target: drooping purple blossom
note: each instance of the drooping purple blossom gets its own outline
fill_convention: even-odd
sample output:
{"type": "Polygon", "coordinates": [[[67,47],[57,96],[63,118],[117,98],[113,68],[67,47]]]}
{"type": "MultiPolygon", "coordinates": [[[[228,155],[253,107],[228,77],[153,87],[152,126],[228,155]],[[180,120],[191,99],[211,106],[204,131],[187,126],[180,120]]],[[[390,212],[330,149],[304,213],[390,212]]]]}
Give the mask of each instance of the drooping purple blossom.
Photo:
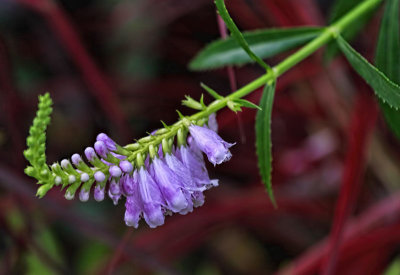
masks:
{"type": "MultiPolygon", "coordinates": [[[[80,175],[80,182],[87,182],[91,175],[97,183],[94,189],[94,200],[99,201],[104,199],[106,192],[116,205],[122,196],[126,197],[125,205],[126,209],[124,219],[127,226],[138,227],[139,220],[143,217],[147,224],[152,228],[162,225],[166,216],[175,213],[186,214],[193,211],[193,207],[198,207],[204,204],[204,190],[218,185],[218,180],[210,179],[204,162],[202,151],[206,154],[210,162],[216,165],[228,160],[231,156],[229,149],[233,144],[227,143],[216,133],[218,126],[214,115],[210,115],[208,123],[203,127],[192,125],[188,128],[190,133],[187,139],[189,145],[173,146],[164,154],[162,144],[159,145],[157,155],[152,159],[148,154],[145,158],[145,164],[138,168],[134,168],[134,162],[128,161],[127,156],[116,153],[118,145],[104,133],[99,134],[93,148],[89,147],[85,149],[86,158],[96,167],[90,168],[94,171],[90,175],[79,154],[74,154],[71,158],[72,163],[84,171],[76,170],[80,175]],[[110,159],[114,157],[120,159],[118,163],[110,159]]],[[[90,190],[80,187],[79,199],[86,202],[89,198],[90,190]]],[[[67,160],[63,160],[60,165],[65,169],[71,169],[71,163],[67,160]]],[[[77,180],[74,175],[70,174],[68,180],[71,185],[77,180]]],[[[74,195],[67,192],[66,197],[72,199],[74,195]]]]}
{"type": "Polygon", "coordinates": [[[104,200],[105,194],[105,188],[103,188],[99,185],[96,185],[95,189],[94,190],[94,199],[99,202],[103,200],[104,200]]]}
{"type": "Polygon", "coordinates": [[[162,195],[158,187],[148,172],[143,166],[139,170],[138,183],[140,198],[142,202],[143,217],[148,225],[152,228],[162,225],[164,222],[164,215],[162,209],[162,195]]]}
{"type": "Polygon", "coordinates": [[[181,211],[187,208],[188,204],[184,195],[181,188],[178,176],[170,169],[164,161],[156,157],[153,161],[151,165],[154,172],[154,179],[158,186],[169,209],[176,213],[181,211]]]}
{"type": "Polygon", "coordinates": [[[103,141],[96,141],[94,145],[95,150],[98,155],[105,159],[106,157],[107,159],[107,154],[109,154],[109,151],[106,145],[103,141]]]}
{"type": "Polygon", "coordinates": [[[125,205],[126,209],[124,217],[125,222],[127,226],[133,226],[134,228],[138,228],[138,225],[140,218],[142,212],[141,203],[139,200],[138,196],[132,195],[131,196],[127,196],[125,205]]]}
{"type": "Polygon", "coordinates": [[[114,205],[117,205],[119,200],[121,197],[121,193],[114,193],[114,195],[111,191],[111,189],[109,189],[108,194],[108,195],[113,202],[114,205]]]}
{"type": "Polygon", "coordinates": [[[200,154],[201,158],[199,158],[199,155],[194,152],[190,147],[182,146],[177,150],[177,154],[179,154],[181,161],[190,172],[193,179],[197,187],[201,188],[203,190],[218,186],[218,180],[214,179],[212,181],[209,177],[208,172],[205,165],[204,160],[200,154]]]}
{"type": "Polygon", "coordinates": [[[79,200],[83,202],[85,202],[89,200],[89,191],[91,190],[87,190],[83,188],[81,188],[79,195],[79,200]]]}
{"type": "Polygon", "coordinates": [[[115,151],[117,149],[116,142],[109,137],[105,133],[101,133],[97,135],[96,140],[98,141],[102,141],[104,143],[108,150],[113,151],[115,151]]]}
{"type": "Polygon", "coordinates": [[[120,185],[120,181],[118,181],[114,178],[112,178],[110,183],[109,186],[109,193],[116,196],[116,195],[120,195],[122,190],[121,189],[120,185]]]}
{"type": "Polygon", "coordinates": [[[212,130],[217,133],[218,131],[218,124],[216,119],[216,115],[217,114],[213,113],[209,116],[208,124],[208,128],[212,130]]]}
{"type": "Polygon", "coordinates": [[[225,161],[228,161],[232,156],[229,150],[230,147],[235,145],[224,141],[218,134],[211,130],[205,127],[201,127],[196,125],[191,125],[189,128],[190,133],[196,143],[197,147],[207,155],[209,161],[215,165],[220,164],[225,161]]]}

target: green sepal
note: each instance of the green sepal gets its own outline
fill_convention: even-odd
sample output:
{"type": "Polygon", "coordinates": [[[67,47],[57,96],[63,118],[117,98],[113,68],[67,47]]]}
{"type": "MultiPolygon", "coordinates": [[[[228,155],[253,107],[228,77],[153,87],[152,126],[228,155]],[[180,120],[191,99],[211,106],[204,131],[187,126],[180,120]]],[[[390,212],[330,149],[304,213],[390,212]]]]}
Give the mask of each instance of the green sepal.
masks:
{"type": "Polygon", "coordinates": [[[200,83],[200,86],[206,91],[213,97],[216,99],[221,99],[224,97],[220,95],[214,90],[205,84],[204,83],[200,83]]]}
{"type": "Polygon", "coordinates": [[[196,110],[203,110],[204,108],[204,103],[202,104],[194,99],[187,95],[185,95],[186,100],[182,100],[182,105],[183,105],[196,110]]]}
{"type": "Polygon", "coordinates": [[[236,113],[239,111],[243,111],[241,109],[241,104],[240,104],[235,101],[229,100],[227,103],[227,107],[236,113]]]}
{"type": "MultiPolygon", "coordinates": [[[[168,126],[165,122],[161,120],[161,122],[164,128],[168,130],[170,127],[171,126],[168,126]]],[[[163,129],[161,129],[159,130],[155,133],[159,134],[159,131],[163,129]]]]}
{"type": "Polygon", "coordinates": [[[237,99],[235,100],[234,101],[234,102],[240,104],[241,107],[254,108],[254,109],[263,110],[259,106],[247,100],[243,99],[237,99]]]}
{"type": "Polygon", "coordinates": [[[176,110],[176,112],[177,112],[179,117],[181,120],[186,118],[185,117],[179,110],[176,110]]]}

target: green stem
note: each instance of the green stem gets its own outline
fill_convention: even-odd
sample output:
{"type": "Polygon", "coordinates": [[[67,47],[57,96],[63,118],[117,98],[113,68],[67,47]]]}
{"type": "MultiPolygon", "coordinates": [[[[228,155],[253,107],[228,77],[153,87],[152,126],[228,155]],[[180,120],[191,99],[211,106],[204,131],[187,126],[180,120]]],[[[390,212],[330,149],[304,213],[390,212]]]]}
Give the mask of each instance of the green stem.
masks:
{"type": "MultiPolygon", "coordinates": [[[[134,160],[137,153],[142,153],[147,152],[150,145],[154,145],[155,146],[161,143],[163,139],[168,139],[174,137],[177,133],[179,129],[186,128],[191,124],[201,119],[208,118],[209,115],[227,106],[228,101],[230,101],[241,98],[253,92],[269,82],[274,80],[329,42],[337,37],[344,29],[370,10],[374,8],[384,0],[365,0],[337,21],[327,28],[316,38],[311,41],[277,65],[263,75],[234,92],[228,96],[214,101],[205,109],[193,115],[179,121],[174,124],[166,131],[159,135],[155,136],[147,142],[143,143],[139,150],[133,150],[133,154],[127,159],[134,160]]],[[[124,147],[128,149],[133,146],[131,144],[124,147]]]]}

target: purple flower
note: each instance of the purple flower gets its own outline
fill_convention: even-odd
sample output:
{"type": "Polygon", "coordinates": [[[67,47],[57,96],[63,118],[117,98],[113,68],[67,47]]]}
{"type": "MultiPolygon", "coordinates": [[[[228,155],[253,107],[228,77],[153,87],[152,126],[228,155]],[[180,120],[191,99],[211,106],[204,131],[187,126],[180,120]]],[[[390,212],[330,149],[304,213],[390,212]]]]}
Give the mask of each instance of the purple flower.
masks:
{"type": "Polygon", "coordinates": [[[120,181],[118,181],[114,178],[112,178],[109,186],[109,194],[116,196],[117,195],[121,195],[120,181]]]}
{"type": "Polygon", "coordinates": [[[92,162],[96,157],[97,159],[97,156],[94,149],[91,147],[87,147],[84,152],[86,157],[87,158],[89,162],[92,162]]]}
{"type": "Polygon", "coordinates": [[[76,166],[80,164],[79,163],[83,162],[82,161],[82,160],[79,154],[73,154],[71,158],[72,163],[76,166]]]}
{"type": "Polygon", "coordinates": [[[121,183],[121,188],[123,193],[126,197],[134,195],[138,193],[138,172],[135,170],[133,174],[134,175],[131,175],[127,174],[122,177],[120,181],[121,183]]]}
{"type": "Polygon", "coordinates": [[[80,176],[80,180],[83,182],[85,182],[89,181],[90,177],[87,173],[82,173],[80,176]]]}
{"type": "Polygon", "coordinates": [[[158,186],[169,209],[176,213],[181,211],[187,208],[188,204],[184,195],[180,187],[179,177],[170,169],[164,161],[156,157],[151,164],[154,175],[154,178],[158,186]]]}
{"type": "Polygon", "coordinates": [[[162,209],[162,196],[160,191],[153,179],[145,168],[141,167],[138,173],[138,186],[140,196],[142,203],[143,216],[148,225],[152,228],[162,225],[164,222],[164,215],[162,209]]]}
{"type": "Polygon", "coordinates": [[[119,163],[119,166],[122,171],[122,172],[127,173],[131,173],[133,170],[133,165],[131,164],[132,163],[126,160],[124,160],[119,163]]]}
{"type": "Polygon", "coordinates": [[[97,182],[103,182],[106,178],[103,172],[99,171],[97,171],[94,173],[94,177],[97,182]]]}
{"type": "Polygon", "coordinates": [[[217,114],[213,113],[209,116],[208,124],[208,128],[212,130],[217,133],[218,131],[218,124],[216,119],[216,115],[217,114]]]}
{"type": "Polygon", "coordinates": [[[110,176],[115,178],[119,178],[122,174],[122,173],[121,169],[117,166],[111,166],[109,169],[110,176]]]}
{"type": "Polygon", "coordinates": [[[89,197],[89,191],[84,189],[85,188],[81,188],[80,190],[79,197],[80,201],[84,202],[88,201],[89,197]]]}
{"type": "Polygon", "coordinates": [[[165,159],[168,166],[176,175],[178,177],[179,183],[186,198],[188,205],[186,208],[179,212],[179,213],[184,215],[188,213],[193,211],[194,201],[193,203],[194,195],[192,195],[199,192],[201,193],[205,188],[197,187],[194,180],[192,177],[190,172],[184,164],[174,155],[170,154],[166,154],[165,159]]]}
{"type": "Polygon", "coordinates": [[[127,196],[125,205],[126,209],[124,217],[125,222],[127,226],[132,226],[136,228],[138,228],[138,222],[139,224],[140,216],[142,211],[141,206],[141,204],[138,197],[134,195],[128,197],[127,196]]]}
{"type": "Polygon", "coordinates": [[[98,155],[105,159],[107,158],[107,154],[109,154],[109,151],[106,145],[103,141],[96,141],[94,145],[95,150],[98,155]]]}
{"type": "Polygon", "coordinates": [[[228,148],[234,145],[226,142],[216,133],[214,131],[207,128],[194,125],[191,125],[189,128],[190,133],[196,143],[197,147],[206,154],[210,162],[214,164],[214,166],[230,159],[232,155],[231,154],[228,148]]]}
{"type": "Polygon", "coordinates": [[[96,139],[98,141],[102,141],[104,143],[108,150],[113,151],[115,151],[117,149],[116,142],[114,141],[104,133],[99,133],[96,139]]]}
{"type": "Polygon", "coordinates": [[[103,200],[104,200],[105,194],[105,188],[103,188],[99,185],[96,185],[95,189],[94,190],[94,199],[99,202],[103,200]]]}
{"type": "Polygon", "coordinates": [[[177,153],[180,157],[181,161],[190,172],[195,183],[197,187],[201,188],[201,191],[208,189],[212,187],[218,186],[218,180],[210,180],[207,170],[205,166],[204,160],[200,154],[201,159],[195,154],[191,148],[185,146],[181,146],[177,151],[177,153]]]}
{"type": "Polygon", "coordinates": [[[121,193],[113,194],[111,191],[111,189],[109,189],[108,194],[109,196],[112,200],[115,206],[116,205],[117,205],[119,200],[121,196],[121,193]]]}

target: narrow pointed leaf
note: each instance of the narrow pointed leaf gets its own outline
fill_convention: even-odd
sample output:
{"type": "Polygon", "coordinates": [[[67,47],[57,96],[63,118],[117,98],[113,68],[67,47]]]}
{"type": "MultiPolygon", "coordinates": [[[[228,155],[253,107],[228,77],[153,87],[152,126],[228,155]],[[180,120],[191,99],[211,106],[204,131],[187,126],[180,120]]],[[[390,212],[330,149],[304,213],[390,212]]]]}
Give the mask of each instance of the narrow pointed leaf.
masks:
{"type": "Polygon", "coordinates": [[[215,0],[215,2],[218,12],[225,23],[227,27],[230,31],[233,37],[238,43],[243,50],[247,53],[249,57],[259,64],[261,66],[267,70],[271,70],[271,68],[259,57],[251,50],[248,44],[240,31],[230,16],[227,10],[225,5],[224,0],[215,0]]]}
{"type": "MultiPolygon", "coordinates": [[[[399,0],[388,0],[385,9],[381,24],[375,59],[376,66],[394,82],[400,85],[400,59],[399,16],[399,0]]],[[[380,101],[380,107],[389,126],[397,137],[400,138],[400,111],[390,108],[390,106],[380,101]]]]}
{"type": "Polygon", "coordinates": [[[243,99],[236,99],[238,100],[233,100],[237,103],[241,105],[239,106],[250,108],[259,109],[257,110],[262,110],[259,106],[247,100],[243,99]]]}
{"type": "MultiPolygon", "coordinates": [[[[267,58],[292,49],[299,46],[303,45],[317,36],[322,32],[323,28],[315,27],[295,27],[297,28],[279,29],[266,29],[254,31],[243,32],[243,36],[252,51],[261,58],[267,58]]],[[[194,59],[190,62],[189,67],[192,70],[201,70],[214,69],[231,65],[242,65],[254,62],[241,47],[235,39],[231,37],[224,40],[220,39],[213,42],[197,54],[194,59]]]]}
{"type": "Polygon", "coordinates": [[[275,207],[276,204],[273,192],[271,179],[272,167],[272,154],[271,131],[271,119],[275,90],[275,83],[265,86],[262,97],[260,103],[261,110],[258,111],[256,117],[256,151],[258,158],[258,163],[261,176],[272,203],[275,207]]]}
{"type": "Polygon", "coordinates": [[[340,49],[344,54],[349,62],[352,66],[363,79],[371,86],[375,93],[383,102],[388,104],[392,107],[396,109],[400,108],[400,87],[389,79],[388,77],[371,64],[348,44],[340,35],[336,40],[340,49]]]}

